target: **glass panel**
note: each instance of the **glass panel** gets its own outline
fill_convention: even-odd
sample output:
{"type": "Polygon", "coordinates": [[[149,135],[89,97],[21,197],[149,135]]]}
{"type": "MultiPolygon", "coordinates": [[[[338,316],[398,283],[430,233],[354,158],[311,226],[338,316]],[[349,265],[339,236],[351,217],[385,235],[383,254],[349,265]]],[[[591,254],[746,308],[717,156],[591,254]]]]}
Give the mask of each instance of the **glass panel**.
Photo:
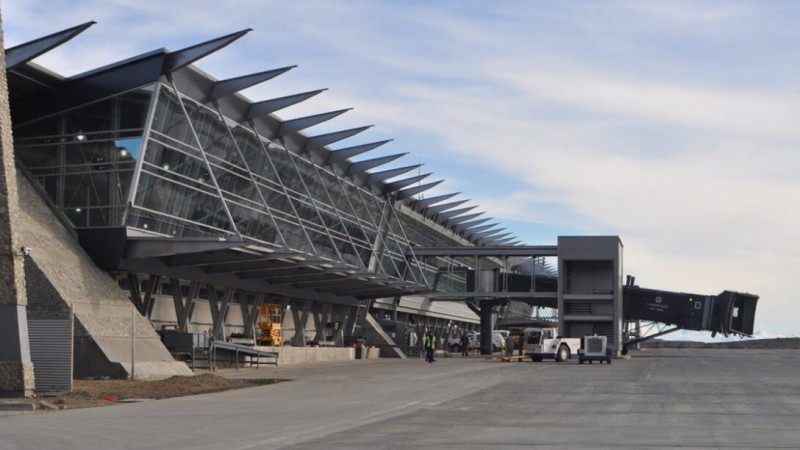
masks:
{"type": "Polygon", "coordinates": [[[233,232],[219,198],[213,194],[157,176],[143,169],[137,191],[136,204],[146,209],[172,216],[176,218],[150,228],[150,230],[171,235],[177,219],[183,219],[211,229],[218,230],[217,235],[224,231],[233,232]]]}
{"type": "Polygon", "coordinates": [[[152,87],[147,87],[73,109],[14,129],[15,143],[20,160],[45,189],[51,199],[73,222],[76,227],[121,226],[136,160],[141,154],[142,134],[152,87]]]}

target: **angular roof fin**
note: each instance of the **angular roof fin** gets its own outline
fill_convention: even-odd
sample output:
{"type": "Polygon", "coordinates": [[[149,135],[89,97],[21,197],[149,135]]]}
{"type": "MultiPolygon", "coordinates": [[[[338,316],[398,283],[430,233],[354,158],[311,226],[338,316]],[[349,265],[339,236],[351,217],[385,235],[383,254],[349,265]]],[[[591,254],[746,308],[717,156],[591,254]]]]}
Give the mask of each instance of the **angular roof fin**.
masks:
{"type": "Polygon", "coordinates": [[[350,163],[345,171],[345,176],[352,176],[395,160],[407,154],[408,153],[398,154],[350,163]]]}
{"type": "Polygon", "coordinates": [[[169,52],[166,57],[162,69],[162,73],[170,73],[178,70],[204,57],[221,49],[253,30],[249,28],[222,37],[211,40],[173,52],[169,52]]]}
{"type": "Polygon", "coordinates": [[[476,240],[483,240],[491,236],[493,236],[505,230],[505,228],[501,228],[499,229],[494,229],[472,234],[468,237],[476,240]]]}
{"type": "Polygon", "coordinates": [[[77,26],[30,41],[5,50],[5,57],[6,69],[9,70],[19,65],[26,63],[50,50],[63,44],[70,40],[96,23],[95,21],[90,21],[77,26]]]}
{"type": "MultiPolygon", "coordinates": [[[[473,228],[492,219],[492,217],[486,217],[472,221],[468,221],[471,219],[466,219],[466,220],[455,224],[457,231],[464,232],[473,228]]],[[[481,214],[477,214],[476,217],[481,214]]],[[[465,215],[461,217],[466,217],[465,215]]]]}
{"type": "Polygon", "coordinates": [[[257,117],[269,114],[293,105],[302,102],[323,92],[328,89],[321,89],[313,91],[278,98],[257,102],[251,104],[248,113],[247,120],[251,120],[257,117]]]}
{"type": "Polygon", "coordinates": [[[418,168],[422,166],[422,164],[415,165],[391,169],[378,172],[370,173],[366,180],[366,184],[374,185],[378,183],[403,174],[418,168]]]}
{"type": "Polygon", "coordinates": [[[385,144],[393,140],[385,140],[382,141],[366,144],[335,150],[330,153],[327,163],[330,164],[336,163],[372,150],[385,144]]]}
{"type": "Polygon", "coordinates": [[[426,210],[426,214],[435,215],[447,210],[454,208],[471,200],[466,198],[466,200],[462,200],[451,202],[429,207],[426,210]]]}
{"type": "Polygon", "coordinates": [[[465,213],[474,209],[478,207],[478,205],[469,207],[463,208],[442,212],[436,215],[437,220],[444,221],[455,217],[465,213]]]}
{"type": "Polygon", "coordinates": [[[448,199],[460,194],[460,192],[455,193],[447,194],[427,198],[415,200],[414,205],[418,210],[422,210],[429,207],[429,206],[434,204],[448,199]]]}
{"type": "Polygon", "coordinates": [[[426,178],[433,173],[426,173],[388,183],[383,187],[383,194],[385,195],[403,188],[419,181],[426,178]]]}
{"type": "Polygon", "coordinates": [[[282,122],[278,131],[278,136],[285,136],[324,122],[330,120],[351,110],[353,108],[349,108],[340,110],[304,117],[289,120],[282,122]]]}
{"type": "Polygon", "coordinates": [[[491,224],[473,227],[466,233],[470,236],[480,232],[488,230],[500,224],[497,222],[491,224]]]}
{"type": "Polygon", "coordinates": [[[350,137],[360,133],[372,127],[374,125],[369,125],[367,126],[340,131],[309,137],[307,140],[304,148],[306,152],[314,150],[350,137]]]}
{"type": "Polygon", "coordinates": [[[263,82],[267,81],[292,69],[298,67],[295,65],[281,68],[242,76],[218,81],[214,85],[208,99],[210,101],[216,100],[230,95],[263,82]]]}
{"type": "Polygon", "coordinates": [[[436,186],[444,181],[443,179],[438,181],[432,182],[417,186],[409,188],[404,189],[398,192],[396,196],[396,200],[403,200],[418,194],[436,186]]]}

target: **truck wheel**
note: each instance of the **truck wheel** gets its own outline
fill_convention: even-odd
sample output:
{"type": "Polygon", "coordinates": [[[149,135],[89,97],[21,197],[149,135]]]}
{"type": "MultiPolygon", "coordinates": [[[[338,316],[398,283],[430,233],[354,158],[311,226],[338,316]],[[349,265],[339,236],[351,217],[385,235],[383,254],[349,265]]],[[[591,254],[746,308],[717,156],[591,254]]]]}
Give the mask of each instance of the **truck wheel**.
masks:
{"type": "Polygon", "coordinates": [[[570,353],[569,348],[565,345],[563,345],[559,347],[556,357],[556,361],[561,362],[566,361],[570,359],[570,353]]]}
{"type": "Polygon", "coordinates": [[[461,352],[461,348],[460,344],[455,344],[451,346],[451,351],[455,353],[459,353],[461,352]]]}
{"type": "Polygon", "coordinates": [[[542,357],[538,356],[535,356],[531,355],[531,358],[533,362],[540,362],[542,361],[542,357]]]}

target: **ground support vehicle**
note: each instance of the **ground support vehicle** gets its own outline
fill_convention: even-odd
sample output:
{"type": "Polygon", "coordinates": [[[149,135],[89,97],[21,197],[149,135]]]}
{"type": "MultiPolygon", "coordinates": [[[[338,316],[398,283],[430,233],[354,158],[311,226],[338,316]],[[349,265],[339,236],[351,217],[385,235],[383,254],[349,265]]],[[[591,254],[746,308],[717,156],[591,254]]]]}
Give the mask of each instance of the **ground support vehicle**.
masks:
{"type": "Polygon", "coordinates": [[[602,364],[604,360],[607,364],[611,364],[612,354],[611,349],[607,347],[607,336],[600,336],[595,335],[591,336],[587,336],[582,339],[582,345],[578,352],[578,360],[581,365],[587,360],[590,364],[594,361],[598,361],[602,364]]]}
{"type": "MultiPolygon", "coordinates": [[[[497,331],[492,331],[492,351],[497,352],[503,350],[505,346],[505,339],[502,333],[497,331]]],[[[480,333],[472,332],[468,333],[469,343],[469,350],[471,351],[480,348],[480,333]]],[[[448,348],[451,352],[460,353],[461,349],[461,345],[460,338],[453,338],[448,341],[448,348]]]]}
{"type": "Polygon", "coordinates": [[[554,326],[550,328],[526,328],[523,335],[523,339],[525,347],[525,353],[535,362],[539,362],[545,359],[554,359],[559,362],[577,358],[577,350],[581,347],[579,338],[565,338],[561,336],[557,336],[557,330],[554,326]]]}
{"type": "Polygon", "coordinates": [[[282,308],[280,304],[261,304],[259,311],[258,325],[259,335],[257,340],[258,345],[267,346],[280,346],[282,343],[281,329],[282,313],[282,308]]]}

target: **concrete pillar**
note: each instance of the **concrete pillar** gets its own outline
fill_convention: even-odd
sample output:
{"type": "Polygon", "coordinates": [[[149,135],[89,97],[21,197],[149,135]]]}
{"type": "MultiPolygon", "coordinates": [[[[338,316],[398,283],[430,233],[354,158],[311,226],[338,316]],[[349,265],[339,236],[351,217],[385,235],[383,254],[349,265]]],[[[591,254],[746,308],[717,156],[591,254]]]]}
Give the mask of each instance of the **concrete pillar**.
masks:
{"type": "Polygon", "coordinates": [[[3,162],[0,166],[0,396],[30,397],[34,388],[33,364],[30,358],[26,309],[27,303],[24,272],[25,255],[22,249],[25,243],[21,242],[17,225],[19,213],[18,192],[6,74],[4,46],[1,28],[3,22],[0,18],[0,89],[0,158],[3,162]]]}

